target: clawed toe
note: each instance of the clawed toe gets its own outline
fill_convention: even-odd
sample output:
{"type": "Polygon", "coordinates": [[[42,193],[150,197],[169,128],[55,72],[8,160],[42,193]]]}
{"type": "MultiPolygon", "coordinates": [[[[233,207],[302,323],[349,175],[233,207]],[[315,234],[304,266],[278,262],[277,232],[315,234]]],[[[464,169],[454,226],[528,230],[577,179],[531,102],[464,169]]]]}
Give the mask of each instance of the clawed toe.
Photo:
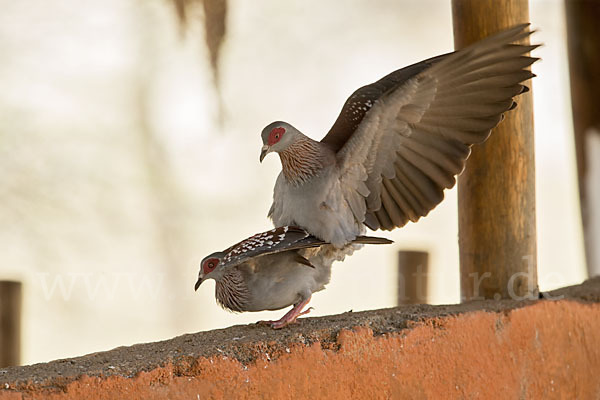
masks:
{"type": "Polygon", "coordinates": [[[301,309],[310,301],[310,297],[299,304],[297,304],[287,313],[279,320],[275,321],[259,321],[255,324],[264,325],[268,325],[275,329],[280,329],[290,324],[297,323],[297,318],[310,312],[313,308],[312,306],[305,310],[300,312],[301,309]]]}
{"type": "Polygon", "coordinates": [[[302,312],[298,314],[298,317],[306,314],[310,313],[310,311],[314,309],[313,307],[309,307],[309,308],[302,312]]]}
{"type": "Polygon", "coordinates": [[[291,323],[297,323],[297,321],[288,321],[290,322],[280,320],[276,321],[268,320],[263,320],[265,321],[260,321],[256,322],[257,325],[268,326],[269,326],[274,329],[280,329],[291,323]]]}

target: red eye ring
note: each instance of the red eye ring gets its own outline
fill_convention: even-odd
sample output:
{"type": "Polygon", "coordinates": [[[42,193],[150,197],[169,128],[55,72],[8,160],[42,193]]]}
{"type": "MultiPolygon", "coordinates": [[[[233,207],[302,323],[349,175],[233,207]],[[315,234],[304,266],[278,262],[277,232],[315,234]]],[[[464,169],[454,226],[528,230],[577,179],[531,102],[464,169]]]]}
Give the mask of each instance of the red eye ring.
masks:
{"type": "Polygon", "coordinates": [[[268,141],[268,145],[271,146],[278,142],[283,135],[284,135],[286,131],[285,128],[281,127],[277,127],[272,129],[269,135],[268,141]]]}
{"type": "Polygon", "coordinates": [[[205,274],[212,272],[217,266],[219,264],[219,260],[216,258],[209,258],[203,265],[203,269],[205,274]]]}

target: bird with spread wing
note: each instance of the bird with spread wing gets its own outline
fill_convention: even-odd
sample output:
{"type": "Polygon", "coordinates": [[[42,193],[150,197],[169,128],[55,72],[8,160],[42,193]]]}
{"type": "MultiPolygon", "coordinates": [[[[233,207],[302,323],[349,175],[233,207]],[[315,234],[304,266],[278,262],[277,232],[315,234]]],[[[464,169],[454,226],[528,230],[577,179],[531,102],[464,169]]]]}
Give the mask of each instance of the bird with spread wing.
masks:
{"type": "Polygon", "coordinates": [[[494,127],[501,122],[505,113],[516,106],[514,98],[529,89],[523,83],[534,76],[527,68],[538,59],[528,55],[537,45],[515,44],[532,34],[526,23],[495,34],[458,51],[432,58],[393,72],[372,84],[359,88],[348,98],[332,128],[321,141],[313,140],[288,123],[279,121],[269,124],[261,133],[263,144],[260,161],[270,152],[278,152],[283,169],[277,179],[269,215],[275,226],[296,225],[341,249],[365,231],[365,226],[373,230],[391,230],[424,216],[442,201],[444,189],[451,188],[464,167],[473,145],[485,141],[494,127]]]}
{"type": "Polygon", "coordinates": [[[292,309],[280,320],[267,322],[274,328],[280,328],[295,321],[316,291],[322,290],[329,281],[332,262],[341,260],[361,245],[391,243],[385,239],[362,236],[367,228],[390,230],[425,216],[442,201],[444,189],[453,187],[470,153],[472,145],[486,140],[491,131],[516,104],[513,99],[529,89],[523,83],[534,76],[527,68],[538,59],[527,56],[537,45],[515,44],[531,35],[527,25],[519,25],[491,36],[461,50],[429,59],[393,72],[372,84],[359,88],[348,98],[332,128],[320,142],[307,137],[291,125],[280,121],[269,124],[262,132],[261,162],[269,152],[278,152],[283,168],[276,182],[269,216],[277,228],[251,237],[223,251],[211,254],[202,261],[195,289],[206,279],[216,279],[216,299],[223,307],[233,311],[273,310],[293,305],[292,309]]]}

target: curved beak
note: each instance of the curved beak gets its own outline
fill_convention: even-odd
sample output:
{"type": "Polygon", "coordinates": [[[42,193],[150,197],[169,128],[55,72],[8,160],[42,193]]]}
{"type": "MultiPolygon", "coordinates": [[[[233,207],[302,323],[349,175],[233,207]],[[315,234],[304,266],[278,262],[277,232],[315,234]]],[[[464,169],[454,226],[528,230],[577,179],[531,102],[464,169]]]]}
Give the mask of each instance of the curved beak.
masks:
{"type": "Polygon", "coordinates": [[[203,280],[200,276],[195,284],[194,289],[196,291],[197,291],[203,281],[203,280]]]}
{"type": "Polygon", "coordinates": [[[262,164],[262,162],[265,157],[270,151],[270,146],[266,145],[263,145],[261,149],[260,157],[260,161],[262,164]]]}

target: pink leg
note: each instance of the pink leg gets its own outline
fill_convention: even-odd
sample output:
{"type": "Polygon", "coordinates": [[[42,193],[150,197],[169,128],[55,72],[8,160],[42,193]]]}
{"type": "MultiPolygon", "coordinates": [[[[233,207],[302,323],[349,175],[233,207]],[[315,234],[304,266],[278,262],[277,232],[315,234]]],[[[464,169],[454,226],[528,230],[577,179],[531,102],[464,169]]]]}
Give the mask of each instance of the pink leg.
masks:
{"type": "Polygon", "coordinates": [[[275,321],[259,321],[260,324],[266,324],[270,325],[274,329],[280,329],[290,324],[295,323],[297,318],[302,315],[309,313],[313,309],[311,307],[304,311],[301,310],[309,303],[311,298],[309,298],[297,304],[279,320],[275,321]]]}

